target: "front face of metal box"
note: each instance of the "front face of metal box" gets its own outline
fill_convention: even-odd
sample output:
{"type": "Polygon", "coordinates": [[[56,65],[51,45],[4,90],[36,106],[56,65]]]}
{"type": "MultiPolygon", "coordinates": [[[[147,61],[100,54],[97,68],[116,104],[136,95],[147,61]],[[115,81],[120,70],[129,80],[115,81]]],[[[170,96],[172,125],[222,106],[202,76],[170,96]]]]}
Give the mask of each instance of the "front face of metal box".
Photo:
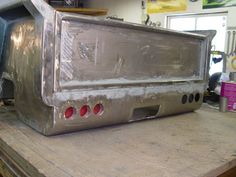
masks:
{"type": "Polygon", "coordinates": [[[147,119],[168,115],[192,111],[199,108],[202,102],[203,94],[205,85],[205,81],[208,52],[207,50],[209,42],[206,37],[155,29],[146,28],[129,24],[99,21],[95,21],[88,18],[81,18],[71,15],[58,14],[57,23],[55,65],[55,88],[56,92],[53,95],[53,102],[55,107],[54,116],[54,126],[53,133],[68,131],[78,130],[125,122],[147,119]],[[104,109],[102,114],[98,116],[93,113],[93,107],[98,104],[102,104],[104,109]],[[64,113],[67,107],[73,107],[75,111],[74,115],[69,119],[65,118],[64,113]],[[79,112],[84,105],[88,106],[90,110],[89,114],[85,117],[80,116],[79,112]],[[186,102],[182,100],[186,98],[186,102]]]}

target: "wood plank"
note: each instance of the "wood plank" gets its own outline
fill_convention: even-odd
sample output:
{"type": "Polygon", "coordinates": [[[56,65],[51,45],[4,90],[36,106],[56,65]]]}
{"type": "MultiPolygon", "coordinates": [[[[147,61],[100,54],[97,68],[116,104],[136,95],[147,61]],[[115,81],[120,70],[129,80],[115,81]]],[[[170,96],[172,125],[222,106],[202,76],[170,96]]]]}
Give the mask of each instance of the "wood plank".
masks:
{"type": "Polygon", "coordinates": [[[234,167],[234,168],[226,172],[219,176],[217,177],[236,177],[236,167],[234,167]]]}
{"type": "Polygon", "coordinates": [[[106,9],[98,9],[82,8],[54,8],[58,11],[64,12],[75,13],[86,15],[98,16],[102,16],[107,15],[108,10],[106,9]]]}
{"type": "Polygon", "coordinates": [[[0,150],[5,152],[23,169],[31,176],[64,177],[64,176],[89,177],[119,177],[123,176],[134,177],[140,176],[157,177],[212,177],[217,176],[236,166],[236,143],[235,139],[236,131],[236,113],[220,113],[214,110],[204,108],[193,113],[179,115],[158,119],[139,122],[78,132],[69,134],[47,137],[41,135],[19,121],[17,119],[14,111],[8,112],[5,110],[0,110],[0,150]]]}
{"type": "Polygon", "coordinates": [[[3,177],[1,175],[3,175],[5,177],[16,177],[16,176],[11,168],[7,165],[6,164],[0,157],[0,176],[1,177],[3,177]]]}
{"type": "Polygon", "coordinates": [[[5,177],[30,177],[14,160],[9,156],[5,153],[4,152],[3,148],[1,151],[0,149],[0,174],[1,174],[5,177]]]}

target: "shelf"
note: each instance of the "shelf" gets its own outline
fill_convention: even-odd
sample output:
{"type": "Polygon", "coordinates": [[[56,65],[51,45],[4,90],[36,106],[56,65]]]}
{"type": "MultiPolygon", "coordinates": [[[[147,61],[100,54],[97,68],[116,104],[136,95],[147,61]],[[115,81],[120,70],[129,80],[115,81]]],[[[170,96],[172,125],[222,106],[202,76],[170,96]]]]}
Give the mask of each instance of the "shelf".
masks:
{"type": "Polygon", "coordinates": [[[99,16],[107,15],[108,10],[106,9],[98,9],[82,8],[54,8],[58,11],[64,12],[75,13],[86,15],[99,16]]]}

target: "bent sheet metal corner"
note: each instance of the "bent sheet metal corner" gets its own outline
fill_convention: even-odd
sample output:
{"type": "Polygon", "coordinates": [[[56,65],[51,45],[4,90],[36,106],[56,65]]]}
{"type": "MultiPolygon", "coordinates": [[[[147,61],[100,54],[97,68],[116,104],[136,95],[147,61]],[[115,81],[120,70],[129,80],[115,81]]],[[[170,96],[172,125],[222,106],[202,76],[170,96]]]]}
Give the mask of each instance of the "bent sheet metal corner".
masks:
{"type": "MultiPolygon", "coordinates": [[[[192,111],[197,109],[201,106],[208,73],[208,60],[210,52],[211,42],[215,32],[209,31],[198,34],[172,31],[160,28],[156,29],[140,25],[101,19],[56,11],[42,0],[11,0],[0,3],[0,29],[1,83],[12,82],[14,86],[14,93],[15,105],[20,118],[26,123],[38,131],[46,135],[50,135],[102,126],[151,118],[192,111]]],[[[7,87],[2,84],[2,98],[8,98],[3,93],[7,93],[7,87]]]]}

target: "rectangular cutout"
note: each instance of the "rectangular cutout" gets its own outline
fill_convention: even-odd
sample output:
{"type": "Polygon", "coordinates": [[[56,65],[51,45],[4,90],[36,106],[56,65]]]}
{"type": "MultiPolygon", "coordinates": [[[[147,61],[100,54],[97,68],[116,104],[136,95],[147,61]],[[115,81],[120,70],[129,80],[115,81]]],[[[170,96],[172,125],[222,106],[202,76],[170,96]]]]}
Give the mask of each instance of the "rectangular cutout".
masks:
{"type": "Polygon", "coordinates": [[[132,120],[137,120],[147,118],[154,118],[156,115],[157,117],[157,115],[159,111],[160,105],[154,105],[156,106],[151,106],[139,108],[134,109],[133,111],[132,120]]]}

